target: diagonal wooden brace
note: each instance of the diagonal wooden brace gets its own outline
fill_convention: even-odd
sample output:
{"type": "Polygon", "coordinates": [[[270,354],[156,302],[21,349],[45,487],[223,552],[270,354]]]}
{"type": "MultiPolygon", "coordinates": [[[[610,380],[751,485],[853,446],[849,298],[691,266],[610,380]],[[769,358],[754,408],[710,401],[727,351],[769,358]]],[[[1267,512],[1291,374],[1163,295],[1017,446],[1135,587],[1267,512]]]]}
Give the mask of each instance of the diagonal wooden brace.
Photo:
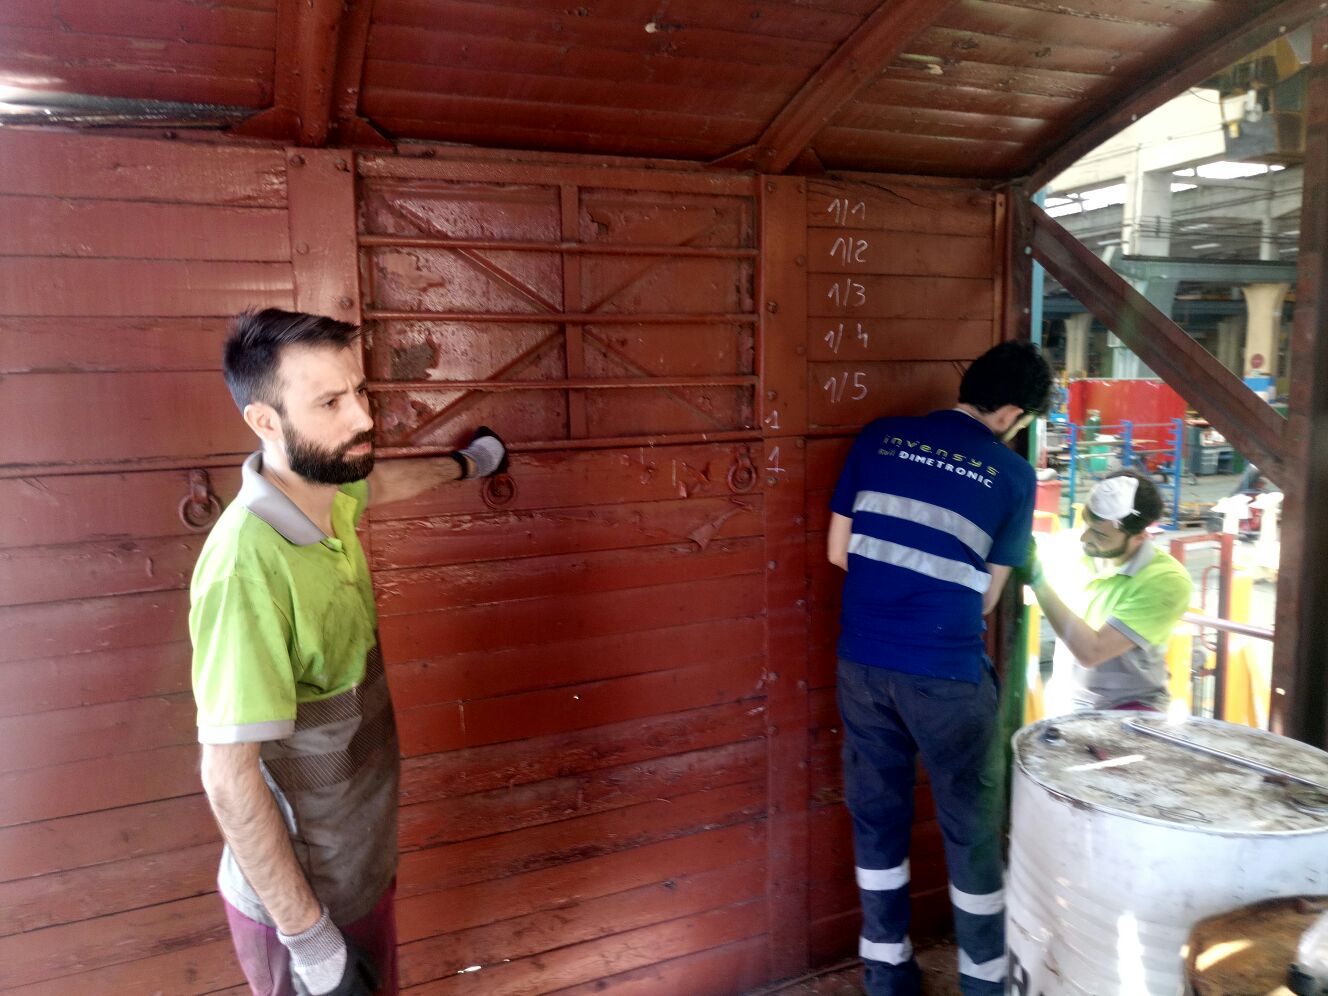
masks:
{"type": "Polygon", "coordinates": [[[1283,435],[1287,421],[1197,342],[1043,210],[1033,204],[1032,256],[1095,316],[1224,435],[1236,449],[1274,480],[1283,480],[1283,435]]]}

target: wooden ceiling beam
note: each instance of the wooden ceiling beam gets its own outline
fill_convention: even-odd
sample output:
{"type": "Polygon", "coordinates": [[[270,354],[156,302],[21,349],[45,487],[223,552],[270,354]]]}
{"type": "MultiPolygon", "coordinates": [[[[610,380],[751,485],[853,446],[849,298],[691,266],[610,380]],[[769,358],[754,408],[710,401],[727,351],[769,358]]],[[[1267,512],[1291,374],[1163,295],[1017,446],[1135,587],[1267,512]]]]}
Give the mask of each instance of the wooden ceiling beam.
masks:
{"type": "Polygon", "coordinates": [[[234,130],[237,134],[288,141],[303,146],[319,147],[326,144],[331,127],[333,100],[333,82],[338,63],[338,46],[344,9],[343,0],[279,0],[274,78],[274,102],[272,107],[250,118],[234,130]]]}
{"type": "Polygon", "coordinates": [[[1032,256],[1100,321],[1222,433],[1236,449],[1277,481],[1283,480],[1283,442],[1286,420],[1194,339],[1087,248],[1077,238],[1036,205],[1030,205],[1033,221],[1032,256]]]}
{"type": "Polygon", "coordinates": [[[362,148],[392,148],[392,143],[373,122],[359,114],[359,104],[371,22],[375,0],[346,0],[346,12],[341,25],[332,96],[333,101],[330,139],[334,144],[362,148]]]}
{"type": "Polygon", "coordinates": [[[1039,190],[1085,155],[1141,118],[1192,87],[1212,77],[1255,50],[1328,11],[1328,5],[1321,0],[1282,0],[1253,15],[1234,31],[1227,30],[1218,37],[1208,37],[1187,56],[1179,58],[1173,66],[1157,75],[1151,75],[1136,88],[1112,100],[1111,110],[1088,122],[1068,141],[1056,149],[1032,171],[1028,181],[1029,190],[1039,190]]]}
{"type": "MultiPolygon", "coordinates": [[[[815,136],[853,96],[874,79],[884,67],[905,50],[913,37],[933,24],[957,0],[885,0],[836,50],[790,100],[771,122],[754,146],[738,154],[743,164],[766,173],[783,173],[802,156],[815,136]]],[[[721,162],[727,165],[739,164],[730,157],[721,162]]]]}

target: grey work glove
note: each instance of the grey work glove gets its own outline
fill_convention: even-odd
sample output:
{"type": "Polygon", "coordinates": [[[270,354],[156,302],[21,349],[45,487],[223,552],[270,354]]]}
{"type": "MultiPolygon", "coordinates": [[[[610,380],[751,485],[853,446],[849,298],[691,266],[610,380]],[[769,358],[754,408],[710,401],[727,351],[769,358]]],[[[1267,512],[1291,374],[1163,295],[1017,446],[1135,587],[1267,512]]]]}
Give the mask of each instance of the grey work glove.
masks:
{"type": "Polygon", "coordinates": [[[295,935],[287,935],[278,931],[278,938],[290,954],[292,972],[302,991],[314,996],[372,996],[380,984],[379,973],[371,958],[343,934],[331,920],[328,910],[324,905],[319,919],[307,930],[295,935]]]}
{"type": "Polygon", "coordinates": [[[461,467],[461,479],[484,477],[504,473],[508,466],[507,450],[501,438],[492,430],[486,426],[480,426],[467,446],[451,454],[461,467]]]}

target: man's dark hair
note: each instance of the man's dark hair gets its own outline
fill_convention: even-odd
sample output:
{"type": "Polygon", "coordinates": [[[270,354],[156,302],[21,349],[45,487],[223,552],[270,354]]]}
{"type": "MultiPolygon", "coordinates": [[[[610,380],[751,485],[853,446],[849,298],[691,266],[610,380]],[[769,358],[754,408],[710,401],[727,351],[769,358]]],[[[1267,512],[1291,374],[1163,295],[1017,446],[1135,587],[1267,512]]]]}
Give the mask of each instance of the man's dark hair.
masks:
{"type": "Polygon", "coordinates": [[[1051,369],[1036,347],[1025,341],[1007,341],[997,345],[973,361],[961,380],[959,402],[970,405],[984,413],[991,413],[1007,405],[1014,405],[1023,409],[1045,414],[1050,406],[1052,380],[1051,369]]]}
{"type": "Polygon", "coordinates": [[[267,403],[282,413],[281,388],[278,374],[282,351],[289,346],[323,346],[331,348],[347,348],[355,342],[361,331],[356,326],[324,316],[268,308],[260,311],[249,309],[239,314],[234,320],[223,350],[223,375],[233,399],[241,411],[251,402],[267,403]]]}
{"type": "Polygon", "coordinates": [[[1137,471],[1131,470],[1121,470],[1108,475],[1103,480],[1123,477],[1135,479],[1139,482],[1134,502],[1135,513],[1122,519],[1119,524],[1123,532],[1130,536],[1138,535],[1162,517],[1163,503],[1160,492],[1152,480],[1137,471]]]}

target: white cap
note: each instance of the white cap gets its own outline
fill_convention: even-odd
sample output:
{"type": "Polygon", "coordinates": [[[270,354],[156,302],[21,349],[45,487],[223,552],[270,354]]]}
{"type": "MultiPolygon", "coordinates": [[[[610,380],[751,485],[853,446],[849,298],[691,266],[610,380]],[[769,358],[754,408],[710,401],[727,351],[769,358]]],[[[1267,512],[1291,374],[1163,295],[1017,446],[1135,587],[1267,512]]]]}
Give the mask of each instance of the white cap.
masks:
{"type": "Polygon", "coordinates": [[[1108,478],[1094,487],[1087,500],[1087,508],[1097,517],[1111,522],[1118,527],[1125,518],[1138,513],[1134,503],[1140,480],[1130,476],[1108,478]]]}

